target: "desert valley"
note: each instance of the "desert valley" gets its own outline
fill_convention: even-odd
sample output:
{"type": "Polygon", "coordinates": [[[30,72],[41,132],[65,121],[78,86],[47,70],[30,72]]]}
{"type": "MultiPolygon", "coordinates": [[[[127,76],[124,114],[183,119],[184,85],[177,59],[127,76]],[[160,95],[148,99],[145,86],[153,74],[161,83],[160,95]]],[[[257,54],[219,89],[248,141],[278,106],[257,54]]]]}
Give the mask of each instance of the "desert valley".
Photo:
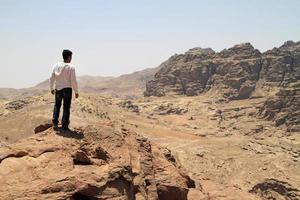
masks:
{"type": "Polygon", "coordinates": [[[0,89],[0,199],[14,200],[19,199],[87,199],[144,200],[148,199],[171,200],[292,200],[300,200],[300,42],[287,41],[283,45],[261,53],[249,43],[244,43],[216,52],[209,48],[193,48],[182,54],[173,55],[158,67],[116,77],[79,76],[80,99],[73,99],[71,121],[72,132],[54,131],[51,126],[51,120],[54,98],[50,93],[48,80],[26,89],[0,89]]]}

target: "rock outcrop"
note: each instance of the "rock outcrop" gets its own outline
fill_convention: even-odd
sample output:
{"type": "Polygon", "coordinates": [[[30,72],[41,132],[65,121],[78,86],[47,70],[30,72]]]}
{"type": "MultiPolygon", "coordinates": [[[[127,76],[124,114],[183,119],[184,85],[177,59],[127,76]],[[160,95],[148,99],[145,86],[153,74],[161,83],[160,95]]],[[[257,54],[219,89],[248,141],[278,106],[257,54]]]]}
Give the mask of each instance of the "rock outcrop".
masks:
{"type": "Polygon", "coordinates": [[[284,86],[274,97],[270,97],[264,104],[260,109],[259,114],[265,118],[274,121],[275,126],[279,126],[285,124],[288,132],[300,132],[300,80],[298,82],[284,86]]]}
{"type": "Polygon", "coordinates": [[[268,179],[254,186],[249,192],[257,194],[264,200],[275,199],[295,200],[298,200],[300,197],[300,190],[296,188],[293,188],[289,183],[281,181],[274,179],[268,179]]]}
{"type": "Polygon", "coordinates": [[[300,76],[300,42],[289,41],[280,47],[261,53],[249,43],[243,43],[217,53],[210,49],[195,48],[188,51],[185,54],[175,55],[162,64],[159,71],[155,75],[154,79],[147,82],[146,87],[145,96],[163,96],[167,94],[174,94],[191,96],[199,94],[212,89],[217,94],[228,99],[242,99],[249,98],[258,87],[268,93],[273,86],[280,87],[299,80],[300,76]]]}
{"type": "Polygon", "coordinates": [[[262,69],[260,74],[260,78],[264,83],[264,85],[269,86],[281,87],[300,80],[300,42],[286,41],[282,46],[278,48],[274,48],[271,50],[267,51],[263,54],[262,63],[262,69]]]}
{"type": "Polygon", "coordinates": [[[10,111],[15,111],[19,110],[23,108],[30,103],[30,100],[28,99],[19,99],[17,100],[16,100],[9,102],[5,105],[5,109],[6,109],[10,111]]]}
{"type": "Polygon", "coordinates": [[[128,100],[124,101],[123,101],[118,104],[120,107],[130,110],[133,112],[139,113],[139,108],[138,106],[133,104],[132,101],[128,100]]]}
{"type": "Polygon", "coordinates": [[[255,89],[255,84],[259,77],[259,73],[261,69],[261,53],[257,50],[249,43],[244,43],[222,51],[219,54],[210,49],[192,49],[184,54],[172,56],[156,74],[154,80],[148,82],[146,86],[145,96],[163,96],[167,94],[182,94],[190,96],[197,95],[211,89],[217,90],[225,97],[232,99],[248,98],[253,90],[255,89]]]}
{"type": "Polygon", "coordinates": [[[145,138],[129,131],[123,128],[122,131],[117,131],[109,126],[105,127],[88,126],[72,132],[54,132],[50,129],[26,139],[21,140],[14,144],[0,148],[0,195],[1,199],[111,199],[178,199],[182,200],[187,199],[189,188],[195,188],[195,183],[177,165],[175,159],[170,160],[170,152],[158,146],[153,145],[145,138]]]}
{"type": "Polygon", "coordinates": [[[165,62],[161,64],[160,69],[155,75],[155,79],[147,82],[146,87],[145,96],[163,96],[169,93],[182,94],[191,95],[195,95],[200,93],[204,91],[207,82],[209,78],[215,71],[215,67],[213,64],[202,61],[213,57],[216,53],[210,49],[202,49],[198,48],[196,49],[192,49],[184,54],[179,55],[175,55],[165,62]]]}
{"type": "Polygon", "coordinates": [[[188,112],[188,109],[186,108],[177,107],[172,104],[173,103],[169,103],[167,104],[163,104],[159,105],[154,109],[154,113],[160,115],[167,115],[172,114],[181,115],[188,112]]]}
{"type": "Polygon", "coordinates": [[[268,99],[260,109],[260,114],[267,119],[273,120],[276,126],[279,126],[285,124],[289,132],[296,132],[300,131],[300,99],[299,101],[300,93],[300,42],[296,43],[291,41],[289,41],[283,44],[280,48],[275,48],[271,50],[264,53],[263,62],[262,60],[263,66],[260,77],[262,83],[262,90],[270,90],[275,92],[275,95],[269,95],[268,99]]]}

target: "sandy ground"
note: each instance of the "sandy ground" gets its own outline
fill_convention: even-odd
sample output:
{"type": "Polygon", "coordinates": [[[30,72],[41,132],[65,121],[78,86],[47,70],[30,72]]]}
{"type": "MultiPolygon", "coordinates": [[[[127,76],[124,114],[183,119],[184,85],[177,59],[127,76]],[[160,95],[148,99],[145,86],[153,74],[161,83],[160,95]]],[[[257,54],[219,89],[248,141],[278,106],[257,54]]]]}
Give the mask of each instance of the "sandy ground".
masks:
{"type": "MultiPolygon", "coordinates": [[[[278,199],[292,199],[286,192],[282,194],[270,186],[266,187],[266,192],[265,196],[256,191],[251,193],[249,191],[259,184],[263,183],[267,184],[269,179],[274,179],[279,186],[283,182],[291,188],[300,190],[300,133],[287,133],[284,127],[275,127],[272,122],[264,120],[258,114],[258,110],[265,99],[261,98],[227,102],[221,102],[214,101],[209,96],[187,97],[139,98],[124,105],[125,100],[90,94],[84,94],[78,99],[73,101],[71,124],[71,128],[83,126],[90,124],[103,124],[118,127],[125,127],[147,137],[151,140],[170,149],[180,164],[204,191],[213,199],[267,199],[266,195],[272,195],[278,199]]],[[[32,134],[35,127],[50,120],[52,115],[53,97],[47,94],[42,96],[27,98],[27,103],[16,104],[18,109],[12,109],[10,105],[12,101],[6,100],[0,101],[0,140],[2,144],[14,142],[32,134]]]]}

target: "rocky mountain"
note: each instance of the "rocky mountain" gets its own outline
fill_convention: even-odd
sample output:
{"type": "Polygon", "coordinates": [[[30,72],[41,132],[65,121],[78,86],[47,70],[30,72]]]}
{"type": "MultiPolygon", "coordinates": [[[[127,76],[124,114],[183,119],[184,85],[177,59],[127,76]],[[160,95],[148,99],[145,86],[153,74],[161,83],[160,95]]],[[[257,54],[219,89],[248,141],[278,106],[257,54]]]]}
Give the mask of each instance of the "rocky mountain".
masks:
{"type": "Polygon", "coordinates": [[[299,80],[300,76],[300,42],[287,41],[283,46],[261,53],[249,43],[243,43],[217,53],[210,49],[195,48],[190,50],[183,54],[173,56],[163,63],[163,67],[156,73],[154,79],[147,82],[145,96],[163,96],[169,94],[175,94],[191,96],[200,94],[209,91],[213,92],[219,96],[228,99],[243,99],[251,97],[255,91],[260,91],[255,95],[264,95],[272,90],[277,91],[278,87],[282,87],[299,80]]]}
{"type": "Polygon", "coordinates": [[[260,113],[262,116],[273,121],[276,126],[286,124],[289,131],[296,131],[300,130],[300,112],[299,92],[300,78],[300,42],[296,42],[288,41],[280,47],[261,53],[249,43],[240,44],[217,53],[210,49],[204,49],[198,48],[192,49],[183,54],[173,56],[164,63],[162,68],[155,74],[155,78],[147,82],[146,87],[145,96],[162,96],[172,94],[192,96],[205,93],[210,94],[212,98],[232,100],[253,98],[256,97],[264,97],[269,98],[262,107],[260,113]]]}

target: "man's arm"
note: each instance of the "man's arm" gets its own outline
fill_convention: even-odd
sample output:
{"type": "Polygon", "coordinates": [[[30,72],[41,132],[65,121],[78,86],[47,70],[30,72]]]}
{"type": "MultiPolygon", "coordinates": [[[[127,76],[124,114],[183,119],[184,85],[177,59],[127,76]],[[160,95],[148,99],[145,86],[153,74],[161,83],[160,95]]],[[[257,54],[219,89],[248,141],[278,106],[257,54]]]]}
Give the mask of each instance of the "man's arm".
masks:
{"type": "Polygon", "coordinates": [[[50,83],[50,90],[53,95],[54,93],[54,89],[55,75],[54,70],[53,70],[49,81],[50,83]]]}
{"type": "Polygon", "coordinates": [[[76,76],[75,68],[72,68],[71,75],[71,84],[73,89],[75,93],[75,97],[78,98],[79,96],[78,90],[78,86],[76,76]]]}

